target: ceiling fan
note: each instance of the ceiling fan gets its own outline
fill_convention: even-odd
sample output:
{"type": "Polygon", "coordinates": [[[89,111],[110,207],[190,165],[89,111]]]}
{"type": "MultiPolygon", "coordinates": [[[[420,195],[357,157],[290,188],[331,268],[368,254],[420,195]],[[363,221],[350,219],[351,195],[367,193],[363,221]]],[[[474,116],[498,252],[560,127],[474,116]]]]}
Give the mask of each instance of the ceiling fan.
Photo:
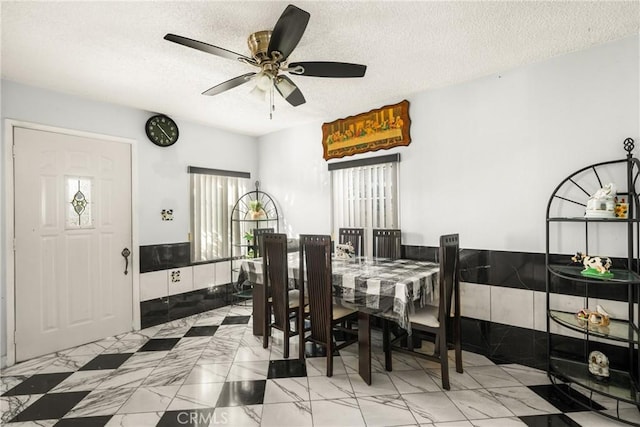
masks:
{"type": "Polygon", "coordinates": [[[366,65],[338,62],[319,61],[286,63],[287,59],[299,42],[306,28],[310,17],[309,13],[293,5],[288,5],[277,21],[273,30],[258,31],[249,35],[248,44],[251,53],[250,57],[219,47],[199,41],[170,33],[165,35],[164,39],[192,48],[226,58],[239,61],[259,68],[260,72],[252,72],[241,75],[214,86],[202,93],[206,95],[216,95],[251,81],[255,81],[256,85],[253,91],[271,94],[270,113],[273,109],[273,88],[292,106],[298,106],[306,102],[301,90],[282,72],[287,72],[294,75],[317,77],[346,78],[363,77],[366,71],[366,65]]]}

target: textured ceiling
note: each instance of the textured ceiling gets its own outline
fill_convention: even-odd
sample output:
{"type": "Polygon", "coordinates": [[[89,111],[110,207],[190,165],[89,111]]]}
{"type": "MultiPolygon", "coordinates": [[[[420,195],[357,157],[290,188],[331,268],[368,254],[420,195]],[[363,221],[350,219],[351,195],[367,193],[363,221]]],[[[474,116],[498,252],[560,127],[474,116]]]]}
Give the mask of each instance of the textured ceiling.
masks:
{"type": "Polygon", "coordinates": [[[639,33],[640,2],[576,1],[525,2],[451,1],[382,2],[366,1],[297,1],[295,5],[309,12],[311,17],[305,33],[289,61],[332,61],[362,63],[368,66],[366,77],[359,79],[336,79],[290,76],[304,94],[307,103],[294,108],[277,96],[273,120],[269,119],[268,104],[248,94],[253,84],[246,84],[213,97],[200,95],[203,91],[217,84],[255,69],[247,65],[192,49],[163,40],[165,33],[174,33],[250,56],[246,43],[247,36],[253,32],[272,28],[288,3],[276,1],[243,2],[235,1],[138,1],[7,2],[2,1],[2,78],[85,97],[170,115],[178,121],[188,120],[249,135],[260,135],[314,121],[330,121],[399,101],[417,92],[462,82],[639,33]]]}

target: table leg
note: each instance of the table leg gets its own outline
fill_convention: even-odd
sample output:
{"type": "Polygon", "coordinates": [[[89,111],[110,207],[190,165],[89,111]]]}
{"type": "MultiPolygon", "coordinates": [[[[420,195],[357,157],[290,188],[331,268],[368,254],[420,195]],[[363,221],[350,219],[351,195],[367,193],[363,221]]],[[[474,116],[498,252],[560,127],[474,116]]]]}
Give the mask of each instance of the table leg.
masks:
{"type": "Polygon", "coordinates": [[[371,385],[372,381],[371,376],[371,333],[370,314],[358,310],[358,340],[359,362],[359,374],[368,385],[371,385]]]}

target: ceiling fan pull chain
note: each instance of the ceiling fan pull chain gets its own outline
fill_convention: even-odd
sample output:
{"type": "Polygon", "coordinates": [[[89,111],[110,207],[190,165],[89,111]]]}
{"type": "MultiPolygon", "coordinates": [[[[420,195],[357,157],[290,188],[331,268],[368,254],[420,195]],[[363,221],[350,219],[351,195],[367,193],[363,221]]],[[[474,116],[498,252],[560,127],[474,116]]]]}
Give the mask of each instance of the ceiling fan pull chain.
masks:
{"type": "MultiPolygon", "coordinates": [[[[270,114],[270,120],[272,120],[272,116],[274,111],[275,111],[274,98],[274,84],[273,84],[272,84],[270,88],[270,100],[269,104],[270,114]]],[[[275,82],[275,80],[274,79],[273,83],[275,82]]]]}

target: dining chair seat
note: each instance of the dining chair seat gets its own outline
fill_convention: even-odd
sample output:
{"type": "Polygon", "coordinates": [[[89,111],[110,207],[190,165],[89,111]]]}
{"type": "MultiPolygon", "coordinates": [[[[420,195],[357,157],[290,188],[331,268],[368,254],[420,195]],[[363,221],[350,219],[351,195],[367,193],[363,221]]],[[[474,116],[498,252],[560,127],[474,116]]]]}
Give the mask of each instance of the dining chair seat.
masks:
{"type": "MultiPolygon", "coordinates": [[[[290,309],[297,308],[299,307],[299,291],[297,290],[292,290],[288,292],[289,303],[288,306],[290,309]]],[[[308,297],[305,297],[304,301],[305,305],[308,304],[308,297]]],[[[268,301],[271,305],[272,301],[272,297],[268,297],[268,301]]]]}
{"type": "Polygon", "coordinates": [[[358,311],[349,308],[334,304],[333,306],[332,313],[332,319],[335,321],[342,319],[355,314],[358,311]]]}
{"type": "Polygon", "coordinates": [[[416,324],[427,326],[427,327],[438,328],[440,324],[438,317],[438,312],[439,310],[437,306],[427,305],[421,308],[416,309],[415,313],[410,315],[409,319],[411,323],[416,324]]]}

